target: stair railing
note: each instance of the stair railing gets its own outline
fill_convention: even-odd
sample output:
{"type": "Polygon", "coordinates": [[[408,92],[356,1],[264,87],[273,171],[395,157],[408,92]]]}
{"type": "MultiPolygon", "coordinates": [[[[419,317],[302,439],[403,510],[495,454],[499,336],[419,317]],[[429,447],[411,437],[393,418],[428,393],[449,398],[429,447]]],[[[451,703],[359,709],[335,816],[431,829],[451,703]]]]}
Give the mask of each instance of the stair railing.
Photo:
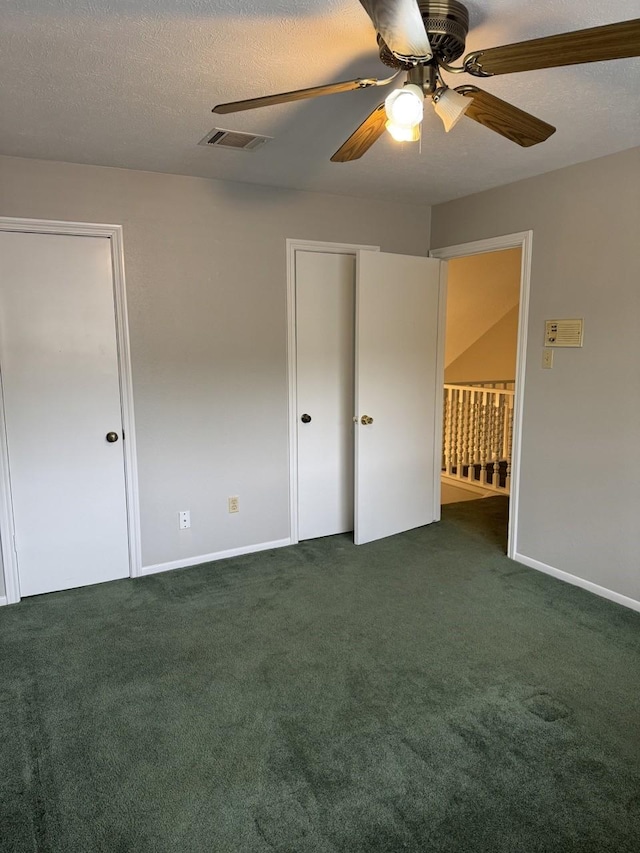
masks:
{"type": "Polygon", "coordinates": [[[513,421],[514,383],[512,379],[462,384],[444,384],[443,439],[443,451],[442,472],[444,476],[459,483],[480,487],[483,491],[509,494],[511,474],[511,457],[513,437],[513,421]]]}

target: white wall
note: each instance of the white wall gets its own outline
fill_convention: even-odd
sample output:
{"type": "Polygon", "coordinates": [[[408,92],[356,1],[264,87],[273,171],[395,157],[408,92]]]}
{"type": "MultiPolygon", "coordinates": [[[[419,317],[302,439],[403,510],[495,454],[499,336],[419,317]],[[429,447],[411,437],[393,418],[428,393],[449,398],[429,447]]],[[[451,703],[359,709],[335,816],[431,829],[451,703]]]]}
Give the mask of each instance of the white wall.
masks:
{"type": "Polygon", "coordinates": [[[486,332],[469,346],[461,355],[445,368],[445,383],[475,382],[492,380],[514,380],[516,373],[517,343],[518,337],[519,306],[515,306],[486,332]]]}
{"type": "Polygon", "coordinates": [[[431,245],[441,247],[530,229],[534,232],[521,473],[520,523],[517,533],[518,550],[523,556],[640,602],[640,440],[640,152],[638,148],[554,172],[434,207],[431,245]],[[553,370],[541,370],[544,319],[581,317],[585,319],[584,348],[556,350],[553,370]]]}
{"type": "Polygon", "coordinates": [[[445,351],[445,368],[452,364],[467,349],[498,322],[508,311],[518,305],[520,289],[521,267],[521,248],[515,248],[453,259],[448,265],[447,286],[447,317],[445,351]]]}
{"type": "Polygon", "coordinates": [[[286,349],[286,237],[377,245],[390,252],[426,255],[429,247],[430,209],[359,199],[108,168],[0,157],[0,215],[123,224],[140,478],[143,565],[153,565],[289,537],[288,492],[286,349]],[[190,508],[193,527],[185,532],[177,529],[177,511],[190,508]],[[236,516],[227,514],[227,496],[240,495],[241,511],[236,516]]]}

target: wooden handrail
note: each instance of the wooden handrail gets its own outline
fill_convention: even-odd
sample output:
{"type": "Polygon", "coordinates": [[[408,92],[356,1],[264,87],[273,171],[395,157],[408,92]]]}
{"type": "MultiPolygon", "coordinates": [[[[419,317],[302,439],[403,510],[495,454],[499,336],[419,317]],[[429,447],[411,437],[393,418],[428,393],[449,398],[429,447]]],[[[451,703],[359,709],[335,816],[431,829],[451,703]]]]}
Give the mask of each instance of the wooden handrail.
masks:
{"type": "Polygon", "coordinates": [[[476,387],[483,387],[503,389],[509,389],[513,390],[515,387],[515,379],[495,379],[497,380],[473,381],[459,381],[447,383],[448,384],[457,386],[476,387]]]}
{"type": "Polygon", "coordinates": [[[514,389],[507,389],[490,387],[485,385],[473,385],[453,383],[445,383],[443,387],[446,389],[451,389],[471,391],[479,392],[483,391],[492,392],[496,392],[500,394],[512,395],[516,394],[514,389]]]}

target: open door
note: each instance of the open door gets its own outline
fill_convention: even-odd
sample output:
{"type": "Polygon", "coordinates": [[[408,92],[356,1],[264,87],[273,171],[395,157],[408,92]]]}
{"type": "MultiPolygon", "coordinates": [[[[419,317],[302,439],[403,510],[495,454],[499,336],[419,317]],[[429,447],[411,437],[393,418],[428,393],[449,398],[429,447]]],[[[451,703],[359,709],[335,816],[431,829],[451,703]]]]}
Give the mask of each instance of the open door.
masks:
{"type": "Polygon", "coordinates": [[[357,257],[356,285],[355,454],[355,509],[354,542],[361,544],[430,523],[440,517],[434,487],[436,472],[440,467],[440,405],[441,383],[438,347],[440,260],[368,251],[359,251],[357,257]]]}

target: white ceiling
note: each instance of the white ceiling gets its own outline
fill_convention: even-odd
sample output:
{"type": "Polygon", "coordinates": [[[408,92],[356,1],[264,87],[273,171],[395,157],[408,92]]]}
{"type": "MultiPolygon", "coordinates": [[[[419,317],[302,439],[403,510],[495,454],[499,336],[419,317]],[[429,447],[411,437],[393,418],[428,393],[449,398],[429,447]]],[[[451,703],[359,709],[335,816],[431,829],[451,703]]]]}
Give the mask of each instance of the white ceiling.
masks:
{"type": "MultiPolygon", "coordinates": [[[[432,110],[427,108],[421,152],[417,144],[397,145],[386,134],[359,162],[332,164],[328,159],[388,90],[363,90],[226,116],[213,116],[209,110],[217,103],[364,76],[388,77],[388,69],[378,61],[373,26],[357,0],[3,0],[0,10],[0,153],[12,155],[192,175],[310,190],[432,204],[603,155],[640,145],[640,58],[503,76],[481,81],[463,74],[449,80],[454,85],[472,82],[557,126],[557,133],[538,147],[523,149],[470,120],[462,120],[448,136],[432,110]],[[198,141],[215,126],[266,134],[275,138],[254,153],[197,147],[198,141]]],[[[637,17],[637,0],[474,0],[467,4],[472,18],[467,51],[637,17]]]]}

